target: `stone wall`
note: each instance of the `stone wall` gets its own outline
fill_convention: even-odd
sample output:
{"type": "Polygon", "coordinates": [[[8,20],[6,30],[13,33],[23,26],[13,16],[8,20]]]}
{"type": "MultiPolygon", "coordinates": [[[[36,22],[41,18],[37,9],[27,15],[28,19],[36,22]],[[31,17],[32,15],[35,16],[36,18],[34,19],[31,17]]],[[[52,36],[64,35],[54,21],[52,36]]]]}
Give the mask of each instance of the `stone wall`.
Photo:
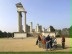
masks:
{"type": "Polygon", "coordinates": [[[14,38],[26,38],[27,37],[27,33],[23,33],[15,32],[14,34],[14,38]]]}
{"type": "Polygon", "coordinates": [[[41,34],[47,37],[48,35],[56,37],[54,36],[56,36],[55,32],[46,32],[48,33],[43,33],[41,34]]]}

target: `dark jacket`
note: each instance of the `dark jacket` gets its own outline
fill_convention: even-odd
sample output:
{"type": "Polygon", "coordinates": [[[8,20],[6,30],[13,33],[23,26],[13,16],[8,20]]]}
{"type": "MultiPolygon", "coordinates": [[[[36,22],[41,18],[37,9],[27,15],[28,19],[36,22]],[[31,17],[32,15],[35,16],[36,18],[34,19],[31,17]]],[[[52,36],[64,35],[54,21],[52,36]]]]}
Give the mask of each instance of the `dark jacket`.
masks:
{"type": "Polygon", "coordinates": [[[38,35],[38,40],[41,41],[40,35],[39,37],[38,35]]]}
{"type": "Polygon", "coordinates": [[[50,40],[50,36],[49,35],[46,37],[46,41],[49,41],[50,40]]]}
{"type": "Polygon", "coordinates": [[[65,42],[65,38],[62,38],[62,42],[65,42]]]}

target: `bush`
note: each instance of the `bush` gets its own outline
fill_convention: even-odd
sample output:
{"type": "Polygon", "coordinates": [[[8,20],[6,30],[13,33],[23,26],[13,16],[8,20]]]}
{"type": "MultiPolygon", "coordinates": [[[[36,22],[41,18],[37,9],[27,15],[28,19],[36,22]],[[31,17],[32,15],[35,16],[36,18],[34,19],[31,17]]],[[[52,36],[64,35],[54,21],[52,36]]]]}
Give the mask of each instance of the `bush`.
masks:
{"type": "Polygon", "coordinates": [[[60,35],[56,35],[56,37],[62,37],[60,35]]]}

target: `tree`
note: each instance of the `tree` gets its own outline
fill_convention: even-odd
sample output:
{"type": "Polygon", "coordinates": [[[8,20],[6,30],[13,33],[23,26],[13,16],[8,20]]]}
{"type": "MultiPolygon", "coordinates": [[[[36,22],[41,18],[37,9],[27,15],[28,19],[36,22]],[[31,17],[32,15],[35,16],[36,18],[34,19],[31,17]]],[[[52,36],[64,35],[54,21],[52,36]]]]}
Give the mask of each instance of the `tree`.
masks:
{"type": "Polygon", "coordinates": [[[7,35],[8,39],[10,37],[14,37],[13,34],[13,33],[8,32],[7,35]]]}
{"type": "Polygon", "coordinates": [[[0,31],[0,38],[5,38],[14,37],[14,34],[9,32],[7,33],[8,32],[4,32],[0,31]]]}
{"type": "Polygon", "coordinates": [[[69,32],[68,28],[63,28],[62,31],[62,35],[67,36],[69,36],[69,32]]]}
{"type": "Polygon", "coordinates": [[[3,32],[3,37],[7,37],[7,32],[3,32]]]}
{"type": "Polygon", "coordinates": [[[62,34],[60,29],[59,32],[60,37],[62,34]]]}
{"type": "Polygon", "coordinates": [[[1,30],[0,32],[0,36],[1,38],[3,34],[1,30]]]}
{"type": "Polygon", "coordinates": [[[50,26],[50,28],[51,32],[55,32],[55,30],[53,26],[50,26]]]}
{"type": "Polygon", "coordinates": [[[56,37],[61,37],[62,34],[61,29],[55,29],[56,37]]]}
{"type": "Polygon", "coordinates": [[[72,36],[72,31],[71,33],[72,25],[69,29],[69,35],[72,36]]]}

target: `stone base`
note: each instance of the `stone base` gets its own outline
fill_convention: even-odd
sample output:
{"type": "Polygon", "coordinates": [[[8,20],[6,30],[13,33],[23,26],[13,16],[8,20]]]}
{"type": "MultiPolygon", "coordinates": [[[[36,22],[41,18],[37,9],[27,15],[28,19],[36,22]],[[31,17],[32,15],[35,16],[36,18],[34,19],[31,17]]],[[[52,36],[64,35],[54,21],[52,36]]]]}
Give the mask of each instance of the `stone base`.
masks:
{"type": "Polygon", "coordinates": [[[14,32],[14,38],[26,38],[27,37],[27,33],[26,33],[14,32]]]}

